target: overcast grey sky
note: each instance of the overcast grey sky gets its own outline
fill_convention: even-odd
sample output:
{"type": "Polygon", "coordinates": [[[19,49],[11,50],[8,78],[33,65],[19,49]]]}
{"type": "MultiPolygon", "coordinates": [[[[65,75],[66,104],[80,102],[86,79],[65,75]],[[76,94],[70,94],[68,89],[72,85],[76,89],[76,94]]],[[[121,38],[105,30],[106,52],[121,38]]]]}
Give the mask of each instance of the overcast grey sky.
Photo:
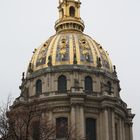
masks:
{"type": "MultiPolygon", "coordinates": [[[[134,122],[134,140],[139,140],[140,136],[139,129],[140,131],[140,110],[138,106],[140,101],[140,54],[139,56],[140,50],[140,0],[81,0],[82,4],[81,9],[81,16],[84,21],[86,26],[85,33],[89,35],[103,46],[104,49],[107,50],[113,63],[117,66],[118,77],[119,77],[122,90],[121,95],[122,99],[128,104],[128,107],[131,107],[136,115],[134,122]]],[[[18,88],[21,82],[21,73],[27,69],[27,66],[32,55],[33,49],[38,47],[42,43],[55,33],[54,27],[54,23],[58,18],[58,13],[57,8],[58,4],[58,0],[0,0],[0,92],[0,101],[5,101],[9,93],[14,97],[19,96],[20,92],[18,88]]]]}

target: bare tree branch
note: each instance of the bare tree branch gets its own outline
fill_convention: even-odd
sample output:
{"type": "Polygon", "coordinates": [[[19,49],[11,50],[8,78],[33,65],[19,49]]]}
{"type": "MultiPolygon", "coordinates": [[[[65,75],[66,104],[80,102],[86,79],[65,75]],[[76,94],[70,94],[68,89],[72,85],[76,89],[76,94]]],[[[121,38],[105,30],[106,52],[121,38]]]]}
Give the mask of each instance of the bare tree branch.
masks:
{"type": "Polygon", "coordinates": [[[75,125],[73,126],[68,125],[68,122],[64,122],[67,123],[62,125],[63,126],[57,126],[51,121],[47,115],[44,118],[42,114],[46,114],[49,112],[48,108],[43,109],[41,106],[37,106],[36,104],[25,103],[27,104],[21,104],[17,106],[11,106],[12,100],[11,102],[11,97],[8,97],[6,105],[0,106],[0,136],[3,138],[0,138],[0,140],[32,140],[30,139],[39,140],[52,140],[56,139],[56,134],[59,133],[60,128],[61,130],[62,134],[65,138],[65,140],[74,140],[73,134],[75,133],[75,125]],[[64,132],[62,132],[63,129],[64,132]]]}

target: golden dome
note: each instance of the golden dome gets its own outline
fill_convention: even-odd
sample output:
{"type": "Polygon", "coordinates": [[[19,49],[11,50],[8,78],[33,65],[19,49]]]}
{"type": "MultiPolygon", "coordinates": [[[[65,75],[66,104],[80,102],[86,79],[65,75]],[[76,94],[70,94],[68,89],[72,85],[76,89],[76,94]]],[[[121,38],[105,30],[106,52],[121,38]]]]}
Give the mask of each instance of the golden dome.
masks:
{"type": "Polygon", "coordinates": [[[65,33],[60,33],[55,35],[51,37],[42,45],[37,49],[35,51],[33,55],[32,59],[30,63],[30,66],[33,72],[41,69],[46,68],[50,66],[67,65],[72,65],[74,64],[79,65],[92,66],[90,67],[100,68],[109,72],[113,72],[113,69],[112,64],[106,51],[102,48],[100,44],[99,44],[90,37],[89,36],[82,33],[74,32],[63,32],[65,33]]]}
{"type": "Polygon", "coordinates": [[[45,68],[52,66],[67,65],[79,65],[90,66],[94,68],[98,68],[109,72],[114,72],[113,67],[108,55],[106,51],[104,51],[101,45],[97,43],[97,42],[87,35],[83,34],[84,28],[85,28],[84,23],[80,17],[80,1],[72,0],[62,0],[60,1],[59,2],[59,18],[56,22],[55,25],[56,35],[55,35],[51,37],[42,45],[37,49],[35,49],[32,59],[31,59],[28,71],[32,72],[45,68]]]}

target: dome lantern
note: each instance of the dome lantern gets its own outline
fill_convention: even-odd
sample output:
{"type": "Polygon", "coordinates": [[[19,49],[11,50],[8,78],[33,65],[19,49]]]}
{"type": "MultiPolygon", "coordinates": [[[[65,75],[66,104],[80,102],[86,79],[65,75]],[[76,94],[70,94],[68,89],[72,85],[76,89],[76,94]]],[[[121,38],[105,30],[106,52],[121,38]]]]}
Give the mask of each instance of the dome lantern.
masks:
{"type": "Polygon", "coordinates": [[[81,3],[80,0],[76,1],[77,0],[59,0],[59,4],[58,8],[59,12],[59,18],[56,22],[55,24],[55,28],[57,33],[60,32],[68,30],[74,30],[79,32],[83,32],[84,30],[84,23],[81,18],[80,15],[80,7],[81,3]]]}

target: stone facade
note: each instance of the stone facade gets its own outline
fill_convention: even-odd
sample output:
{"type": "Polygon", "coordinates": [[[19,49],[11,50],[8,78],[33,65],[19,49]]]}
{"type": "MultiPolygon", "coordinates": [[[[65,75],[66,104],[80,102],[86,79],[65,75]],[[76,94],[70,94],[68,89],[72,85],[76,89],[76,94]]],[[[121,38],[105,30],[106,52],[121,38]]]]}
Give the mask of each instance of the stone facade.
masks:
{"type": "Polygon", "coordinates": [[[24,90],[23,91],[20,98],[17,99],[13,107],[15,109],[23,104],[33,104],[35,101],[35,105],[41,108],[51,108],[44,113],[53,121],[54,125],[57,117],[64,117],[68,118],[68,123],[75,128],[75,132],[73,133],[73,137],[78,140],[79,139],[86,139],[86,135],[85,128],[86,118],[94,118],[96,121],[96,140],[116,140],[116,133],[119,140],[132,140],[132,120],[134,115],[132,114],[130,109],[127,109],[127,105],[121,99],[119,95],[120,88],[119,85],[119,81],[114,73],[113,74],[107,73],[101,70],[90,68],[83,69],[83,67],[73,65],[72,69],[69,69],[62,66],[58,67],[51,70],[48,67],[43,73],[43,70],[37,72],[28,77],[23,83],[21,89],[24,89],[26,88],[28,92],[25,94],[24,90]],[[62,75],[66,76],[67,82],[67,88],[66,92],[58,93],[58,77],[62,75]],[[85,92],[85,86],[84,81],[86,76],[90,76],[93,80],[93,92],[85,92]],[[38,79],[42,79],[42,93],[38,96],[36,96],[36,82],[38,79]],[[112,85],[111,88],[111,93],[108,92],[107,87],[107,82],[110,81],[112,85]],[[79,80],[78,86],[74,84],[76,78],[78,82],[79,80]],[[63,69],[63,72],[60,70],[63,69]],[[23,95],[27,95],[27,97],[23,95]]]}
{"type": "MultiPolygon", "coordinates": [[[[84,29],[84,24],[80,17],[80,1],[70,0],[64,0],[59,2],[59,7],[58,7],[60,15],[59,20],[55,23],[56,35],[43,44],[43,46],[35,51],[29,65],[26,77],[23,74],[22,83],[20,87],[21,91],[21,95],[15,101],[11,109],[11,113],[24,106],[37,106],[38,110],[43,110],[40,118],[48,119],[56,126],[57,122],[57,118],[66,118],[69,127],[70,125],[74,130],[71,134],[71,139],[76,140],[133,140],[132,129],[132,120],[134,116],[131,111],[127,106],[125,102],[123,102],[120,96],[120,86],[115,67],[113,67],[108,55],[99,44],[93,41],[82,33],[84,29]],[[78,35],[84,36],[83,45],[78,44],[78,35]],[[73,42],[77,42],[75,52],[70,34],[74,34],[73,42]],[[60,45],[59,39],[63,40],[60,45]],[[69,57],[67,57],[67,50],[69,53],[69,57]],[[61,38],[62,35],[65,39],[61,38]],[[60,77],[64,80],[61,81],[60,77]]],[[[57,131],[55,135],[51,136],[50,139],[66,140],[64,136],[57,137],[57,131]]]]}

